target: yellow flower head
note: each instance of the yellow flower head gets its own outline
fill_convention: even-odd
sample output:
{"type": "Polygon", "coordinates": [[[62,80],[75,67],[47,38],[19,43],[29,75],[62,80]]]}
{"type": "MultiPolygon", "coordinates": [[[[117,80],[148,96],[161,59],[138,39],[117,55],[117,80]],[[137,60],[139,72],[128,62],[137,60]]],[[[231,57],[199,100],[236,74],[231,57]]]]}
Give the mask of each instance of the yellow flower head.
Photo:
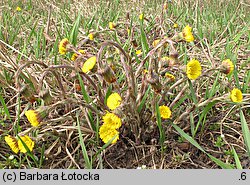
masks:
{"type": "Polygon", "coordinates": [[[103,119],[103,123],[107,125],[109,125],[110,128],[112,128],[116,129],[120,127],[121,127],[122,123],[120,118],[116,115],[113,113],[108,112],[101,118],[103,119]]]}
{"type": "Polygon", "coordinates": [[[82,71],[85,73],[86,73],[92,70],[94,67],[96,63],[96,56],[92,56],[94,57],[91,57],[87,60],[85,62],[82,67],[82,71]]]}
{"type": "Polygon", "coordinates": [[[136,50],[136,55],[139,55],[143,52],[141,50],[136,50]]]}
{"type": "Polygon", "coordinates": [[[230,96],[231,100],[234,102],[239,103],[237,102],[242,102],[243,98],[243,96],[241,90],[240,90],[236,88],[235,88],[231,91],[230,96]]]}
{"type": "Polygon", "coordinates": [[[154,48],[155,47],[156,47],[160,41],[160,39],[156,39],[158,40],[154,40],[152,44],[154,48]]]}
{"type": "Polygon", "coordinates": [[[128,27],[127,32],[127,34],[130,35],[131,31],[128,27]]]}
{"type": "Polygon", "coordinates": [[[66,38],[65,38],[61,40],[59,44],[59,53],[63,55],[66,54],[67,50],[67,46],[69,43],[68,39],[66,38]]]}
{"type": "Polygon", "coordinates": [[[159,107],[160,114],[163,119],[167,119],[171,117],[171,111],[169,107],[164,105],[160,106],[159,107]]]}
{"type": "Polygon", "coordinates": [[[201,74],[202,69],[200,64],[198,60],[193,59],[187,63],[187,67],[186,72],[188,78],[192,80],[194,80],[198,78],[201,74]]]}
{"type": "Polygon", "coordinates": [[[113,22],[109,22],[109,29],[113,30],[115,28],[115,24],[113,22]]]}
{"type": "Polygon", "coordinates": [[[143,13],[139,15],[139,19],[142,20],[144,19],[144,14],[143,13]]]}
{"type": "MultiPolygon", "coordinates": [[[[75,53],[74,53],[71,58],[72,61],[74,61],[78,58],[79,54],[75,53]]],[[[83,50],[78,50],[79,53],[84,54],[85,54],[85,51],[83,50]]]]}
{"type": "Polygon", "coordinates": [[[221,72],[226,73],[224,74],[229,74],[234,70],[234,66],[233,62],[229,59],[225,59],[227,60],[223,60],[221,66],[221,72]]]}
{"type": "Polygon", "coordinates": [[[25,112],[25,114],[28,120],[31,124],[32,126],[37,127],[39,124],[40,123],[38,114],[37,113],[35,110],[29,110],[25,112]]]}
{"type": "Polygon", "coordinates": [[[182,35],[186,42],[193,42],[194,41],[194,37],[192,33],[192,29],[188,24],[183,30],[181,35],[182,35]]]}
{"type": "Polygon", "coordinates": [[[35,144],[34,141],[32,141],[30,137],[26,135],[25,136],[21,136],[19,140],[18,141],[18,146],[20,150],[20,152],[24,153],[28,152],[27,151],[24,145],[23,145],[24,142],[26,145],[29,149],[31,152],[33,149],[35,144]],[[23,143],[22,142],[23,140],[23,143]]]}
{"type": "Polygon", "coordinates": [[[22,10],[18,5],[16,8],[16,11],[21,11],[22,10]]]}
{"type": "Polygon", "coordinates": [[[109,109],[113,110],[120,106],[122,100],[119,94],[117,93],[112,93],[107,99],[107,105],[109,108],[109,109]]]}
{"type": "Polygon", "coordinates": [[[94,34],[92,33],[91,32],[88,36],[89,40],[93,41],[94,39],[94,34]]]}
{"type": "Polygon", "coordinates": [[[5,140],[6,142],[9,146],[13,152],[17,154],[19,151],[18,144],[17,140],[13,137],[9,135],[7,136],[5,136],[5,140]]]}
{"type": "Polygon", "coordinates": [[[113,139],[112,144],[116,143],[119,138],[119,132],[115,129],[109,127],[109,125],[104,124],[100,127],[99,132],[100,137],[104,143],[108,143],[113,137],[114,139],[114,141],[113,139]]]}
{"type": "Polygon", "coordinates": [[[175,76],[167,72],[165,73],[165,77],[171,80],[171,81],[175,81],[175,76]]]}

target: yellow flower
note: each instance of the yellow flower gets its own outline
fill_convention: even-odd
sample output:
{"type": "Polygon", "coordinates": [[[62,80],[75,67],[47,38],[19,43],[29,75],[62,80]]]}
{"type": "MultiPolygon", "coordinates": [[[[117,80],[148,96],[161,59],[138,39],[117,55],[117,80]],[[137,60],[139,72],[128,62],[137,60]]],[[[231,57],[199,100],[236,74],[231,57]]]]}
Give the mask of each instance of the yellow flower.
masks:
{"type": "Polygon", "coordinates": [[[175,81],[175,76],[167,72],[165,73],[165,77],[169,78],[171,81],[175,81]]]}
{"type": "Polygon", "coordinates": [[[112,142],[112,144],[116,143],[119,138],[119,132],[115,129],[109,127],[109,125],[104,124],[100,127],[99,132],[100,137],[104,143],[108,143],[112,138],[114,138],[112,142]]]}
{"type": "Polygon", "coordinates": [[[164,105],[160,106],[159,107],[160,114],[163,119],[167,119],[171,117],[171,111],[169,107],[164,105]]]}
{"type": "Polygon", "coordinates": [[[93,41],[94,39],[94,34],[92,33],[91,32],[88,36],[89,40],[93,41]]]}
{"type": "Polygon", "coordinates": [[[113,110],[117,108],[119,106],[120,106],[122,100],[119,94],[117,93],[112,93],[107,99],[107,105],[109,108],[109,109],[113,110]]]}
{"type": "Polygon", "coordinates": [[[113,113],[108,112],[102,117],[103,121],[103,122],[105,125],[109,125],[110,128],[112,128],[116,129],[120,127],[121,127],[122,123],[120,118],[116,115],[113,113]]]}
{"type": "Polygon", "coordinates": [[[193,42],[194,41],[194,37],[192,33],[192,29],[188,24],[183,30],[181,36],[182,34],[183,38],[187,41],[185,42],[193,42]]]}
{"type": "Polygon", "coordinates": [[[154,48],[155,47],[156,47],[160,41],[160,39],[156,39],[158,40],[154,40],[152,44],[154,48]]]}
{"type": "MultiPolygon", "coordinates": [[[[72,61],[74,61],[78,58],[79,54],[75,53],[74,53],[71,58],[72,61]]],[[[85,51],[83,50],[78,50],[79,53],[84,54],[85,54],[85,51]]]]}
{"type": "Polygon", "coordinates": [[[136,55],[139,55],[143,52],[141,50],[136,50],[136,55]]]}
{"type": "Polygon", "coordinates": [[[235,88],[231,91],[230,96],[231,100],[234,102],[242,102],[243,98],[241,90],[240,90],[236,88],[235,88]]]}
{"type": "Polygon", "coordinates": [[[186,72],[188,78],[192,80],[194,80],[198,78],[201,74],[201,70],[202,70],[201,66],[198,60],[192,59],[192,60],[188,62],[186,72]]]}
{"type": "Polygon", "coordinates": [[[224,74],[229,74],[234,70],[234,66],[233,62],[229,59],[225,59],[227,60],[223,60],[221,66],[221,72],[226,73],[224,74]]]}
{"type": "Polygon", "coordinates": [[[20,152],[24,153],[28,152],[27,151],[24,145],[23,145],[24,142],[26,145],[29,149],[31,152],[33,149],[35,144],[34,141],[32,141],[30,137],[26,135],[25,136],[21,136],[19,140],[18,141],[18,145],[20,152]],[[23,140],[23,143],[22,142],[23,140]]]}
{"type": "Polygon", "coordinates": [[[67,46],[69,43],[68,39],[66,38],[65,38],[61,40],[59,44],[59,53],[63,55],[66,54],[67,50],[67,46]]]}
{"type": "Polygon", "coordinates": [[[18,5],[16,8],[16,11],[21,11],[22,10],[18,5]]]}
{"type": "Polygon", "coordinates": [[[109,22],[109,29],[113,30],[115,28],[115,24],[113,22],[109,22]]]}
{"type": "Polygon", "coordinates": [[[176,28],[178,28],[178,24],[176,23],[174,23],[173,27],[176,28]]]}
{"type": "Polygon", "coordinates": [[[5,140],[6,142],[9,146],[13,152],[17,154],[19,151],[18,144],[17,140],[13,137],[9,135],[7,136],[5,136],[5,140]]]}
{"type": "Polygon", "coordinates": [[[31,125],[35,127],[39,125],[40,122],[39,119],[37,112],[34,110],[29,110],[25,112],[25,114],[28,120],[31,124],[31,125]]]}
{"type": "Polygon", "coordinates": [[[148,74],[146,73],[150,72],[146,69],[144,69],[143,72],[144,74],[148,74]]]}
{"type": "Polygon", "coordinates": [[[92,56],[94,57],[91,57],[87,60],[85,62],[82,67],[82,71],[85,73],[86,73],[92,70],[94,67],[96,63],[96,56],[92,56]]]}
{"type": "Polygon", "coordinates": [[[131,31],[128,27],[127,32],[129,36],[131,32],[131,31]]]}
{"type": "Polygon", "coordinates": [[[144,19],[144,14],[143,13],[139,15],[139,19],[142,20],[144,19]]]}

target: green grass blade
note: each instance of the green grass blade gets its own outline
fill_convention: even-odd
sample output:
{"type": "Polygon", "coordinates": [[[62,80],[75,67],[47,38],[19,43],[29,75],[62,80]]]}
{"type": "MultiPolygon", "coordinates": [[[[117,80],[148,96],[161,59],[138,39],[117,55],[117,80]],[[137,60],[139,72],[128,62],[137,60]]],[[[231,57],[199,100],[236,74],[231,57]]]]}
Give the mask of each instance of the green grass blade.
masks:
{"type": "Polygon", "coordinates": [[[74,24],[70,34],[70,39],[69,37],[70,42],[74,45],[76,45],[77,41],[77,38],[79,30],[80,23],[81,17],[79,14],[74,24]]]}
{"type": "Polygon", "coordinates": [[[79,73],[78,72],[78,77],[81,89],[81,91],[83,95],[83,97],[87,104],[88,103],[90,102],[90,98],[86,90],[82,79],[79,73]]]}
{"type": "Polygon", "coordinates": [[[190,88],[192,101],[193,101],[196,105],[198,101],[197,100],[193,86],[191,80],[188,79],[189,86],[190,88]]]}
{"type": "Polygon", "coordinates": [[[9,111],[7,105],[5,103],[4,99],[0,93],[0,101],[4,109],[5,115],[6,113],[7,118],[11,120],[9,111]]]}
{"type": "Polygon", "coordinates": [[[26,144],[21,138],[18,134],[17,136],[18,140],[20,140],[27,152],[26,154],[34,161],[36,167],[40,167],[37,165],[39,164],[37,159],[35,155],[34,157],[34,155],[30,150],[26,144]]]}
{"type": "Polygon", "coordinates": [[[244,114],[242,110],[240,110],[240,115],[242,130],[244,140],[247,150],[249,158],[250,156],[250,133],[248,125],[245,118],[244,114]]]}
{"type": "Polygon", "coordinates": [[[88,169],[92,169],[92,165],[89,158],[86,148],[85,144],[83,140],[82,132],[81,131],[79,118],[79,114],[78,112],[76,116],[77,120],[78,130],[80,143],[82,150],[83,155],[87,170],[88,169]]]}
{"type": "Polygon", "coordinates": [[[151,88],[151,86],[149,86],[143,97],[141,102],[137,109],[138,113],[140,113],[142,109],[145,104],[149,93],[151,88]]]}
{"type": "Polygon", "coordinates": [[[232,166],[223,162],[220,160],[207,153],[193,138],[184,132],[181,128],[174,124],[171,125],[176,129],[176,130],[179,134],[192,144],[194,146],[200,150],[204,153],[208,155],[210,159],[216,163],[218,165],[224,169],[232,169],[232,166]]]}
{"type": "Polygon", "coordinates": [[[162,123],[160,113],[159,106],[157,102],[156,104],[156,108],[155,106],[156,110],[157,126],[158,126],[160,134],[160,139],[161,151],[163,154],[164,150],[164,146],[165,136],[164,130],[162,126],[162,123]]]}
{"type": "Polygon", "coordinates": [[[240,162],[239,158],[233,146],[232,148],[233,152],[236,165],[237,169],[243,169],[240,162]]]}

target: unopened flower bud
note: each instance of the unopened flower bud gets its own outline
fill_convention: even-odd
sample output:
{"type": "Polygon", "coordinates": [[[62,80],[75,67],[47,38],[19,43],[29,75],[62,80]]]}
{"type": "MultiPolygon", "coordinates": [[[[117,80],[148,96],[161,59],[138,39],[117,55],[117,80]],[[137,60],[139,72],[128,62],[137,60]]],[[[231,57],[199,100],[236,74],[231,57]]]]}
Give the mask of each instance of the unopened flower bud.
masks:
{"type": "Polygon", "coordinates": [[[99,74],[103,76],[104,80],[108,82],[108,83],[112,83],[116,81],[116,78],[110,66],[108,65],[107,64],[104,68],[99,70],[99,74]]]}
{"type": "Polygon", "coordinates": [[[161,92],[162,88],[162,85],[159,80],[159,76],[156,74],[154,73],[153,72],[147,80],[150,85],[151,83],[151,85],[155,91],[157,93],[161,92]]]}
{"type": "Polygon", "coordinates": [[[234,65],[230,59],[225,59],[227,60],[223,60],[221,65],[220,66],[220,71],[225,74],[230,74],[234,69],[234,65]]]}
{"type": "Polygon", "coordinates": [[[24,96],[24,98],[28,100],[28,101],[32,103],[36,101],[36,98],[34,96],[35,92],[32,90],[31,89],[29,86],[25,85],[21,88],[20,94],[24,96]]]}

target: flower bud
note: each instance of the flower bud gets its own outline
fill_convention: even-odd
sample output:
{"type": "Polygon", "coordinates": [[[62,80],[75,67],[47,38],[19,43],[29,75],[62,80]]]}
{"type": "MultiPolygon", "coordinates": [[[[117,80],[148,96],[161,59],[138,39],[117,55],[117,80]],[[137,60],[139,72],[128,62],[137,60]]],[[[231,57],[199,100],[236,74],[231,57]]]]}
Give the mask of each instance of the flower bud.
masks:
{"type": "Polygon", "coordinates": [[[112,83],[116,81],[116,78],[110,66],[108,65],[107,64],[104,68],[99,70],[98,72],[102,77],[103,75],[104,80],[108,82],[108,83],[112,83]]]}

